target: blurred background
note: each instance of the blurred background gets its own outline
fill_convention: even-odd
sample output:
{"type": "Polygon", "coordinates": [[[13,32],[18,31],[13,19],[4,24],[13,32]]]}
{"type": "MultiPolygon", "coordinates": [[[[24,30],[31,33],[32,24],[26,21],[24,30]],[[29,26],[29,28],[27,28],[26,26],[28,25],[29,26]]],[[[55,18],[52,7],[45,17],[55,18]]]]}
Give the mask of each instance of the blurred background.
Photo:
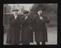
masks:
{"type": "MultiPolygon", "coordinates": [[[[14,9],[18,9],[20,14],[22,12],[25,10],[29,11],[30,12],[30,16],[36,15],[34,14],[40,9],[44,9],[43,14],[44,16],[48,16],[50,20],[50,22],[47,27],[48,33],[47,32],[48,38],[48,42],[46,42],[46,45],[50,44],[54,44],[52,45],[57,44],[57,4],[55,2],[54,4],[52,3],[46,4],[42,3],[44,4],[41,3],[39,4],[4,4],[3,6],[3,19],[4,33],[4,44],[6,44],[6,32],[8,32],[8,28],[9,16],[5,16],[4,14],[7,13],[13,13],[12,10],[14,9]]],[[[35,39],[34,37],[34,42],[30,44],[36,44],[35,39]]]]}

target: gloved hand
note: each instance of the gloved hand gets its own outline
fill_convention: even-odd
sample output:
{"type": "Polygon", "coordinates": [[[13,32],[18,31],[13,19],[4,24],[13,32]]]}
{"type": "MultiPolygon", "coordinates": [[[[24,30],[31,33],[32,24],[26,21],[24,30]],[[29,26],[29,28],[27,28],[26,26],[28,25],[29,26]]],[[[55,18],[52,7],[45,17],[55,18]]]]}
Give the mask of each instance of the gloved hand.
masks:
{"type": "Polygon", "coordinates": [[[43,17],[40,17],[41,20],[43,20],[43,17]]]}

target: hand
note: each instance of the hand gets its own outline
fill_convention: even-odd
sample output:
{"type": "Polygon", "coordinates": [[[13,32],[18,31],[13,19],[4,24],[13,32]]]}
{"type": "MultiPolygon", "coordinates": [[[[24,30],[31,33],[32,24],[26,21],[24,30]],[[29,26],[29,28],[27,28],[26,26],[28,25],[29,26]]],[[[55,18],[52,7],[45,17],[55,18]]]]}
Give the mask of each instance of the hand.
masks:
{"type": "Polygon", "coordinates": [[[41,20],[43,20],[43,17],[40,17],[41,20]]]}

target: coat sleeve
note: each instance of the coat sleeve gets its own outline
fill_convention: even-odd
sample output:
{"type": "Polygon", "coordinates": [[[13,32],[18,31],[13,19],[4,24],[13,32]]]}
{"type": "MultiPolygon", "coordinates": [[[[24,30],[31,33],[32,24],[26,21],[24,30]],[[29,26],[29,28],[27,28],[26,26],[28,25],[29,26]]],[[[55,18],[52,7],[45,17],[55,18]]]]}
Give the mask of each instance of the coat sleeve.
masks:
{"type": "Polygon", "coordinates": [[[9,24],[13,22],[14,20],[14,15],[13,14],[9,14],[9,24]]]}
{"type": "Polygon", "coordinates": [[[43,22],[45,23],[49,23],[50,21],[48,17],[47,16],[43,16],[43,22]]]}
{"type": "Polygon", "coordinates": [[[27,22],[30,29],[32,29],[32,21],[30,17],[28,17],[27,22]]]}

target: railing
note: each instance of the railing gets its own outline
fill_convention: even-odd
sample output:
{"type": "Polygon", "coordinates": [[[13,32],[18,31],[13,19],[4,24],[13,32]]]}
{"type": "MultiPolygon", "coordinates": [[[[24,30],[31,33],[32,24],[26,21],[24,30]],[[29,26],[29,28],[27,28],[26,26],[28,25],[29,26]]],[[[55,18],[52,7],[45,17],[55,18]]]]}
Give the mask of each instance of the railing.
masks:
{"type": "Polygon", "coordinates": [[[14,14],[12,13],[2,13],[5,14],[14,14]]]}

